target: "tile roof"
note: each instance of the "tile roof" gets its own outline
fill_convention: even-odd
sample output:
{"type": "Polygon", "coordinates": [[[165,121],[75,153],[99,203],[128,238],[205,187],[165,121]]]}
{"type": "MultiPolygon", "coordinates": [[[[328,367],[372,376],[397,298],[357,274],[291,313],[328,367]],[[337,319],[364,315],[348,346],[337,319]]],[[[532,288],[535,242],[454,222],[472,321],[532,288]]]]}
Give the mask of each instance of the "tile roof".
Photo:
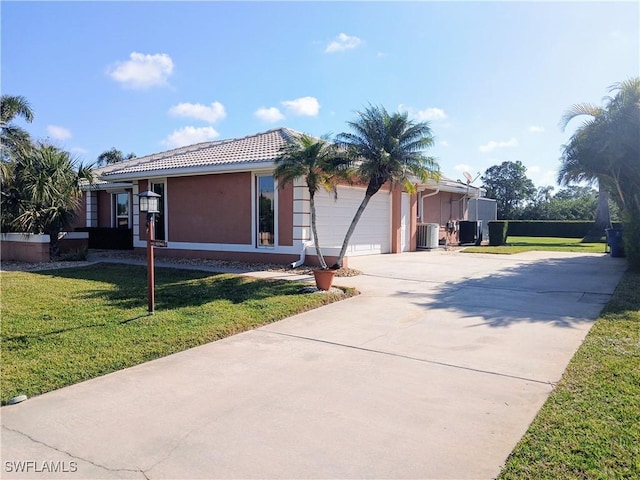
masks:
{"type": "Polygon", "coordinates": [[[107,180],[111,177],[141,173],[182,169],[198,169],[213,166],[251,163],[271,161],[278,157],[281,147],[292,137],[301,133],[285,128],[279,128],[241,138],[230,139],[196,144],[129,160],[106,166],[95,170],[97,176],[107,180]]]}

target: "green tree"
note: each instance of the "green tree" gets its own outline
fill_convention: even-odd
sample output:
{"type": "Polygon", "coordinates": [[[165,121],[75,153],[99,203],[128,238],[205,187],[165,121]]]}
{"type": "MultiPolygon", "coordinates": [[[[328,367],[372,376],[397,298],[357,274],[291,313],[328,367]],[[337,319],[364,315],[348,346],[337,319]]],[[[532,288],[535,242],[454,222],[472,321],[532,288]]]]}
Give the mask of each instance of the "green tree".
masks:
{"type": "Polygon", "coordinates": [[[590,104],[575,105],[564,114],[561,123],[563,131],[572,119],[578,116],[586,115],[592,118],[575,132],[568,145],[564,146],[558,177],[558,184],[566,186],[579,182],[585,182],[590,185],[598,184],[598,199],[596,209],[594,225],[587,235],[588,238],[600,238],[611,225],[609,205],[609,191],[612,187],[611,182],[602,173],[602,153],[600,147],[592,143],[603,132],[597,133],[604,127],[604,117],[606,113],[604,109],[590,104]]]}
{"type": "Polygon", "coordinates": [[[332,268],[341,267],[349,242],[362,215],[373,195],[377,193],[385,183],[401,183],[406,191],[412,193],[416,190],[414,183],[416,178],[424,182],[431,178],[438,179],[440,175],[439,167],[435,159],[425,155],[424,150],[432,146],[434,141],[430,127],[427,122],[416,123],[408,119],[408,113],[388,113],[384,106],[371,106],[357,114],[358,120],[347,122],[352,131],[339,134],[338,139],[339,144],[353,161],[356,177],[362,182],[367,184],[365,195],[354,216],[345,236],[337,262],[332,268]]]}
{"type": "Polygon", "coordinates": [[[51,239],[50,250],[52,255],[58,255],[58,234],[75,218],[81,195],[81,182],[85,181],[90,182],[94,180],[89,168],[75,162],[68,152],[63,151],[53,145],[37,144],[25,154],[20,156],[15,162],[10,176],[2,178],[2,223],[3,231],[14,231],[37,234],[49,234],[51,239]]]}
{"type": "Polygon", "coordinates": [[[2,149],[2,160],[6,161],[29,148],[31,144],[31,140],[28,132],[13,123],[15,119],[21,118],[27,122],[32,122],[34,117],[33,111],[29,103],[26,98],[22,96],[2,95],[0,98],[0,137],[2,149]]]}
{"type": "Polygon", "coordinates": [[[526,167],[519,161],[514,162],[506,161],[501,164],[493,166],[486,170],[481,179],[486,190],[486,197],[497,200],[497,215],[499,219],[512,219],[516,218],[521,208],[528,202],[533,200],[536,193],[536,189],[531,179],[526,176],[526,167]]]}
{"type": "Polygon", "coordinates": [[[109,150],[105,151],[98,156],[96,164],[99,166],[102,165],[108,165],[117,163],[123,161],[132,159],[136,157],[135,153],[131,153],[124,155],[122,151],[119,150],[113,147],[109,150]]]}
{"type": "Polygon", "coordinates": [[[280,155],[275,161],[276,168],[273,175],[278,179],[279,187],[283,187],[299,178],[303,178],[309,191],[310,201],[311,225],[315,249],[321,268],[326,269],[328,268],[322,252],[317,231],[315,200],[315,194],[320,188],[324,188],[336,198],[337,194],[336,185],[339,180],[348,178],[349,162],[344,156],[340,156],[335,144],[329,142],[327,136],[317,139],[305,134],[298,136],[292,136],[287,143],[281,150],[280,155]]]}
{"type": "Polygon", "coordinates": [[[563,148],[559,180],[564,183],[597,180],[601,190],[607,190],[620,208],[625,225],[625,244],[630,264],[635,270],[640,268],[640,143],[640,76],[614,85],[609,90],[616,95],[606,98],[603,107],[587,104],[575,105],[565,113],[560,124],[564,128],[576,117],[588,117],[576,130],[563,148]]]}

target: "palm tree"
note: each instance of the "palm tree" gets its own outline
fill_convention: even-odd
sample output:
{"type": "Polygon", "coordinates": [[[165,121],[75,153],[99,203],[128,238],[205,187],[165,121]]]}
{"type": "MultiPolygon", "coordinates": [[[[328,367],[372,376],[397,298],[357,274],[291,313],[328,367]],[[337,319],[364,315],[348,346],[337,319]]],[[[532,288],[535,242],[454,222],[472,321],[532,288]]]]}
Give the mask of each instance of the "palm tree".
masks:
{"type": "Polygon", "coordinates": [[[407,192],[414,193],[416,189],[414,184],[416,177],[424,182],[431,178],[438,179],[440,175],[437,162],[424,154],[424,149],[433,145],[434,140],[428,122],[416,123],[410,120],[406,112],[389,114],[383,106],[370,106],[363,112],[357,112],[358,120],[346,123],[352,128],[352,133],[342,133],[338,135],[339,145],[346,149],[355,166],[357,179],[367,184],[365,195],[353,218],[345,237],[337,262],[332,268],[340,268],[350,240],[360,219],[370,200],[386,182],[402,184],[407,192]]]}
{"type": "Polygon", "coordinates": [[[315,194],[320,188],[324,188],[336,198],[337,194],[336,185],[339,180],[348,178],[348,169],[349,161],[345,158],[340,156],[335,144],[329,142],[327,136],[317,139],[305,134],[297,136],[292,136],[287,143],[281,148],[279,157],[275,161],[276,168],[273,175],[278,179],[279,187],[282,188],[300,178],[304,179],[309,192],[310,200],[311,225],[315,248],[318,260],[322,269],[328,268],[320,247],[320,243],[317,231],[315,201],[315,194]]]}
{"type": "Polygon", "coordinates": [[[102,153],[98,156],[96,164],[99,165],[108,165],[117,163],[123,161],[132,159],[136,157],[135,153],[130,153],[125,156],[122,151],[119,150],[114,147],[102,153]]]}
{"type": "MultiPolygon", "coordinates": [[[[25,156],[16,161],[10,183],[14,193],[12,209],[15,215],[9,224],[17,231],[38,234],[50,234],[50,251],[53,256],[58,255],[58,235],[71,221],[75,217],[82,193],[81,181],[93,182],[93,177],[89,168],[75,162],[69,153],[51,145],[37,144],[25,156]]],[[[7,200],[3,195],[3,203],[7,200]]]]}
{"type": "Polygon", "coordinates": [[[627,248],[627,254],[631,267],[640,269],[640,83],[640,76],[610,86],[610,92],[616,94],[612,97],[606,97],[603,108],[587,104],[573,106],[563,117],[561,124],[564,128],[574,118],[585,115],[589,118],[573,133],[568,144],[564,146],[559,179],[565,182],[598,179],[600,185],[609,191],[620,208],[625,221],[625,244],[627,248]]]}
{"type": "Polygon", "coordinates": [[[588,104],[579,104],[572,107],[563,115],[561,123],[563,130],[571,120],[579,116],[586,115],[592,118],[578,129],[564,148],[561,159],[562,163],[558,175],[558,183],[563,186],[567,186],[573,183],[585,182],[589,184],[598,183],[598,200],[594,225],[586,236],[592,238],[600,238],[611,225],[609,206],[609,190],[611,186],[604,174],[606,167],[603,155],[602,143],[596,139],[602,137],[605,112],[602,108],[588,104]]]}
{"type": "Polygon", "coordinates": [[[21,96],[3,95],[0,98],[0,137],[2,148],[2,160],[7,160],[8,157],[18,154],[28,148],[31,143],[29,133],[12,123],[17,118],[21,118],[28,122],[32,122],[34,116],[31,107],[25,97],[21,96]]]}

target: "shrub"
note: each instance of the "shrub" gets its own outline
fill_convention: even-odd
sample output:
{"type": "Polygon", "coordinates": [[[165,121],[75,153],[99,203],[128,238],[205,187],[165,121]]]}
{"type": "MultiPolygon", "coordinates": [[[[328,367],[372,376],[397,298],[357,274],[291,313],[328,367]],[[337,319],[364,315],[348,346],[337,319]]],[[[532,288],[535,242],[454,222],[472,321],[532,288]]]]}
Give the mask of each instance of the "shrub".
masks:
{"type": "Polygon", "coordinates": [[[489,244],[492,246],[498,246],[506,244],[509,221],[488,221],[489,233],[489,244]]]}
{"type": "Polygon", "coordinates": [[[640,272],[640,222],[636,220],[624,222],[623,233],[624,250],[629,267],[633,271],[640,272]]]}

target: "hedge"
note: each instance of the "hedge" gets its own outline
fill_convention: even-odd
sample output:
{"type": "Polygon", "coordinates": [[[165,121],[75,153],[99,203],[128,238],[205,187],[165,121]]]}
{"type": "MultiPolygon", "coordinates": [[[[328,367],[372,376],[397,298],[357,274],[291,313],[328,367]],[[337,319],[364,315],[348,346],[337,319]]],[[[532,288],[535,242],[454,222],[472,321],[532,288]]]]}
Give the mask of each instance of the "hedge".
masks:
{"type": "Polygon", "coordinates": [[[578,238],[585,237],[594,223],[593,221],[541,221],[537,220],[529,221],[509,220],[508,225],[508,236],[545,237],[578,238]]]}

